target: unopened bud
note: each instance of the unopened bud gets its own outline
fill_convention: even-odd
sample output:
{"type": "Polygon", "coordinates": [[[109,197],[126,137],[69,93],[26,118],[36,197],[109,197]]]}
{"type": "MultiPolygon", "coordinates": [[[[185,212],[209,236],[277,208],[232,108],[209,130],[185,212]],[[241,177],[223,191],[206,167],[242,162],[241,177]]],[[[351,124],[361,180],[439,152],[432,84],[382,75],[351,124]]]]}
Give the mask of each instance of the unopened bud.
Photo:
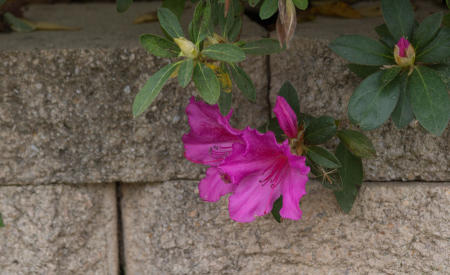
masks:
{"type": "Polygon", "coordinates": [[[410,43],[406,38],[402,37],[395,46],[394,51],[394,57],[397,64],[402,67],[409,67],[414,65],[415,59],[415,51],[413,47],[410,43]]]}
{"type": "Polygon", "coordinates": [[[175,43],[176,43],[181,50],[183,56],[190,58],[196,58],[198,54],[198,51],[196,46],[189,40],[183,37],[179,37],[181,38],[174,38],[175,43]]]}

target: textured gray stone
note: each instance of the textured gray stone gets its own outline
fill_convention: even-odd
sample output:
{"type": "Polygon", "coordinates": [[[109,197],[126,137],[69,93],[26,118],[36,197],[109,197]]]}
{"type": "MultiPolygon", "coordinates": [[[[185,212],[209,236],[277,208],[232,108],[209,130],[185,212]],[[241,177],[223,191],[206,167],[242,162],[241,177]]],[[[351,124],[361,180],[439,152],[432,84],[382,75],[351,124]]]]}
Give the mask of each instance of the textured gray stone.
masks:
{"type": "MultiPolygon", "coordinates": [[[[359,21],[327,18],[314,23],[299,26],[296,34],[287,51],[270,57],[271,75],[271,101],[273,106],[276,94],[284,81],[290,80],[298,92],[302,111],[314,115],[330,115],[343,121],[343,126],[348,126],[347,111],[347,106],[350,96],[361,80],[346,68],[347,62],[332,52],[327,46],[330,40],[336,37],[341,33],[354,33],[374,35],[371,29],[378,24],[373,18],[359,21]]],[[[369,181],[394,181],[398,180],[435,181],[450,181],[450,131],[448,127],[440,138],[427,133],[419,124],[413,123],[405,129],[400,130],[395,127],[391,121],[378,129],[366,132],[374,144],[378,157],[365,161],[365,179],[369,181]]]]}
{"type": "MultiPolygon", "coordinates": [[[[134,29],[133,44],[128,36],[121,37],[121,32],[115,33],[120,41],[110,46],[104,44],[85,46],[74,43],[74,48],[66,49],[62,39],[54,39],[54,48],[24,49],[18,51],[6,50],[0,52],[0,152],[0,185],[17,184],[108,182],[120,181],[129,182],[157,181],[179,178],[198,178],[202,167],[188,163],[184,158],[181,138],[188,128],[184,109],[190,97],[196,94],[192,84],[185,90],[178,86],[175,79],[170,80],[148,112],[137,119],[132,119],[131,108],[133,98],[150,76],[169,61],[152,57],[136,45],[138,34],[134,29]]],[[[258,104],[249,103],[237,90],[234,105],[239,107],[235,116],[242,118],[234,121],[234,125],[241,127],[247,125],[258,126],[267,116],[267,82],[265,57],[252,57],[242,65],[256,84],[258,104]]],[[[91,5],[71,6],[71,12],[77,7],[85,11],[90,23],[96,10],[90,9],[91,5]]],[[[52,17],[52,12],[64,14],[64,5],[59,8],[47,11],[52,17]]],[[[39,33],[30,33],[28,38],[36,44],[39,33]]],[[[92,38],[100,35],[94,27],[92,38]]],[[[260,29],[254,29],[251,34],[258,35],[260,29]]],[[[111,10],[115,14],[114,5],[107,5],[111,10]]],[[[91,37],[86,25],[85,36],[91,37]]],[[[128,28],[122,27],[121,31],[126,32],[128,28]]],[[[60,33],[64,37],[71,33],[60,33]]],[[[254,25],[246,21],[250,27],[254,25]]],[[[130,29],[135,27],[130,23],[130,29]]]]}
{"type": "Polygon", "coordinates": [[[450,270],[450,255],[448,251],[450,244],[450,183],[365,183],[356,202],[349,215],[341,213],[331,192],[317,183],[308,184],[308,193],[302,200],[303,219],[299,221],[284,220],[281,224],[276,223],[270,215],[258,218],[254,223],[240,224],[229,219],[226,199],[222,199],[218,204],[200,201],[195,181],[173,181],[160,184],[133,184],[123,185],[122,208],[123,212],[126,268],[127,274],[335,274],[448,274],[450,270]]]}
{"type": "Polygon", "coordinates": [[[66,185],[24,186],[0,186],[0,212],[3,216],[5,227],[0,229],[0,274],[105,274],[109,275],[118,274],[118,252],[115,184],[99,184],[74,186],[66,185]]]}

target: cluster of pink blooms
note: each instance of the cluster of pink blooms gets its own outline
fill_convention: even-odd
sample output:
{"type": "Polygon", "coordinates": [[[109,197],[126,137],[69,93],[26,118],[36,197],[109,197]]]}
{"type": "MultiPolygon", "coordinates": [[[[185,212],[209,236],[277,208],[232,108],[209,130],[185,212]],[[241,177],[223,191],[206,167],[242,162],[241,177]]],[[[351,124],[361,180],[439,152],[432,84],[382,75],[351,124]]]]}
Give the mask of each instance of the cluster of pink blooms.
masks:
{"type": "MultiPolygon", "coordinates": [[[[223,196],[230,193],[229,200],[229,214],[232,219],[239,222],[252,222],[256,216],[260,216],[270,213],[275,201],[282,195],[282,206],[280,213],[282,218],[297,220],[301,218],[302,213],[299,206],[300,198],[306,194],[305,187],[310,169],[305,164],[305,157],[292,154],[288,139],[281,143],[277,143],[274,132],[261,133],[248,127],[242,131],[231,127],[229,121],[232,111],[226,116],[222,116],[217,105],[212,106],[200,101],[191,98],[186,110],[191,131],[183,136],[186,158],[193,162],[209,166],[206,172],[206,177],[199,182],[199,195],[204,201],[215,202],[223,196]]],[[[278,96],[274,112],[282,129],[288,137],[292,139],[296,138],[298,131],[297,117],[284,98],[278,96]]]]}

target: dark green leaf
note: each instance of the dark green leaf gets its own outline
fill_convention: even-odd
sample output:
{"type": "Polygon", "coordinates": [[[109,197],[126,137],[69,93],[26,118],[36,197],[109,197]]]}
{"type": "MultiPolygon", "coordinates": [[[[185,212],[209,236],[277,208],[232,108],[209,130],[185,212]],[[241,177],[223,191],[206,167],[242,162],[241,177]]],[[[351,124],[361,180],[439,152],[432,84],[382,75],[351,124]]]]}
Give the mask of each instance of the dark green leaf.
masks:
{"type": "Polygon", "coordinates": [[[254,7],[261,1],[259,0],[250,0],[248,1],[250,6],[253,7],[254,7]]]}
{"type": "Polygon", "coordinates": [[[234,81],[237,86],[248,100],[255,102],[256,100],[256,90],[251,79],[250,78],[245,72],[242,68],[235,64],[230,64],[228,68],[234,81]]]}
{"type": "MultiPolygon", "coordinates": [[[[5,226],[4,225],[4,224],[1,213],[0,214],[0,228],[5,226]]],[[[0,7],[2,4],[3,3],[0,3],[0,7]]]]}
{"type": "Polygon", "coordinates": [[[328,141],[332,137],[336,134],[336,130],[337,130],[336,126],[335,121],[332,117],[326,116],[322,116],[311,120],[307,128],[306,129],[304,138],[306,143],[314,145],[318,144],[322,144],[328,141]]]}
{"type": "Polygon", "coordinates": [[[185,0],[163,0],[162,7],[171,10],[179,19],[182,14],[184,10],[185,4],[185,0]]]}
{"type": "Polygon", "coordinates": [[[309,127],[309,125],[311,122],[311,121],[315,119],[315,117],[305,113],[300,112],[300,117],[298,117],[298,119],[299,123],[303,124],[305,128],[309,127]]]}
{"type": "Polygon", "coordinates": [[[389,48],[393,50],[395,45],[397,42],[389,31],[386,24],[383,24],[376,27],[375,30],[378,35],[380,40],[389,48]]]}
{"type": "Polygon", "coordinates": [[[403,77],[402,82],[400,95],[399,100],[393,112],[392,113],[391,117],[395,125],[399,128],[403,128],[407,126],[414,118],[414,115],[408,98],[407,91],[406,86],[407,88],[407,77],[403,77]]]}
{"type": "Polygon", "coordinates": [[[264,1],[260,8],[259,14],[260,18],[264,20],[269,18],[273,16],[276,12],[278,9],[278,0],[264,0],[264,1]]]}
{"type": "Polygon", "coordinates": [[[275,220],[279,223],[281,223],[281,218],[280,213],[279,213],[282,207],[282,196],[281,196],[274,202],[273,207],[271,212],[275,220]]]}
{"type": "Polygon", "coordinates": [[[363,36],[355,35],[345,35],[336,39],[330,43],[329,47],[335,52],[342,57],[353,63],[364,65],[380,66],[387,64],[392,64],[394,60],[393,57],[392,51],[377,41],[363,36]]]}
{"type": "Polygon", "coordinates": [[[308,0],[293,0],[293,1],[295,5],[298,9],[305,10],[308,6],[308,0]]]}
{"type": "Polygon", "coordinates": [[[186,59],[181,63],[180,68],[178,72],[178,80],[181,87],[185,88],[190,82],[191,81],[194,68],[194,63],[193,59],[187,58],[189,59],[186,59]]]}
{"type": "Polygon", "coordinates": [[[338,138],[340,139],[341,143],[345,145],[349,151],[356,156],[364,158],[374,157],[376,156],[376,152],[370,139],[363,134],[357,131],[351,130],[345,129],[347,130],[339,130],[337,133],[338,138]]]}
{"type": "Polygon", "coordinates": [[[278,93],[279,96],[281,96],[286,99],[286,100],[292,109],[295,113],[298,120],[300,117],[300,105],[298,95],[296,90],[289,81],[285,81],[280,89],[278,93]]]}
{"type": "Polygon", "coordinates": [[[241,48],[246,54],[255,55],[268,55],[280,52],[281,50],[280,44],[278,40],[268,38],[264,38],[259,40],[247,42],[242,45],[241,48]]]}
{"type": "Polygon", "coordinates": [[[238,37],[241,31],[242,25],[242,21],[241,17],[236,17],[233,25],[228,31],[227,35],[225,36],[227,37],[229,41],[235,41],[238,37]]]}
{"type": "Polygon", "coordinates": [[[450,27],[450,13],[448,13],[444,16],[442,24],[447,27],[450,27]]]}
{"type": "Polygon", "coordinates": [[[8,12],[6,12],[3,16],[4,19],[11,28],[13,30],[17,32],[30,32],[34,30],[36,28],[27,22],[21,19],[16,17],[12,14],[8,12]]]}
{"type": "Polygon", "coordinates": [[[382,83],[382,77],[384,72],[380,71],[371,75],[362,82],[356,89],[350,99],[348,107],[348,115],[351,122],[357,124],[364,130],[369,130],[374,129],[380,126],[389,118],[397,103],[400,93],[401,82],[399,77],[388,83],[382,83]]]}
{"type": "Polygon", "coordinates": [[[245,60],[245,53],[238,47],[232,44],[213,44],[203,50],[201,53],[205,56],[216,60],[228,62],[239,62],[245,60]]]}
{"type": "Polygon", "coordinates": [[[443,13],[439,12],[425,18],[418,28],[414,33],[413,42],[414,47],[415,45],[415,50],[418,51],[418,49],[423,47],[427,45],[434,37],[440,28],[443,17],[443,13]]]}
{"type": "Polygon", "coordinates": [[[323,167],[328,168],[337,168],[341,166],[340,162],[332,153],[325,149],[321,147],[317,146],[308,146],[307,151],[307,157],[311,159],[313,161],[323,167]]]}
{"type": "Polygon", "coordinates": [[[381,3],[383,17],[386,24],[390,32],[393,36],[397,42],[401,37],[409,38],[411,36],[414,24],[414,13],[413,8],[409,0],[382,0],[381,3]]]}
{"type": "Polygon", "coordinates": [[[153,55],[166,58],[176,57],[179,55],[180,51],[179,47],[173,42],[161,37],[155,35],[149,34],[145,34],[140,36],[140,42],[143,47],[149,52],[153,55]]]}
{"type": "Polygon", "coordinates": [[[154,100],[157,96],[171,75],[175,70],[179,63],[172,63],[165,66],[160,70],[151,76],[144,86],[139,92],[136,96],[133,103],[132,110],[133,116],[136,117],[143,113],[154,100]]]}
{"type": "Polygon", "coordinates": [[[442,134],[448,123],[450,111],[450,101],[446,87],[437,73],[433,70],[423,66],[419,67],[415,67],[414,71],[409,78],[408,87],[409,99],[415,116],[423,127],[432,133],[438,136],[442,134]]]}
{"type": "Polygon", "coordinates": [[[402,68],[400,67],[393,67],[382,71],[383,73],[381,79],[382,84],[385,85],[389,83],[395,79],[399,74],[402,70],[402,68]]]}
{"type": "Polygon", "coordinates": [[[286,136],[283,131],[279,125],[278,120],[275,118],[271,118],[268,125],[268,130],[273,132],[278,142],[281,142],[285,140],[286,138],[286,136]]]}
{"type": "Polygon", "coordinates": [[[422,50],[418,53],[416,57],[416,61],[430,63],[441,63],[442,61],[450,56],[450,28],[444,27],[438,33],[434,39],[422,50]]]}
{"type": "Polygon", "coordinates": [[[232,93],[228,93],[221,90],[219,99],[218,103],[221,114],[224,116],[228,115],[229,111],[231,110],[232,100],[232,93]]]}
{"type": "MultiPolygon", "coordinates": [[[[229,41],[234,41],[229,36],[231,32],[236,32],[236,19],[237,21],[240,14],[242,8],[239,0],[229,0],[229,6],[228,13],[225,19],[225,23],[223,27],[223,36],[227,38],[228,38],[229,41]],[[231,30],[234,29],[234,31],[231,30]]],[[[237,23],[240,24],[242,23],[237,23]]],[[[240,27],[239,30],[240,32],[240,27]]]]}
{"type": "MultiPolygon", "coordinates": [[[[317,177],[318,180],[320,180],[322,185],[327,188],[335,191],[342,190],[342,182],[340,177],[336,168],[331,169],[322,167],[311,160],[307,157],[306,160],[306,165],[309,167],[312,174],[317,177]]],[[[308,177],[312,178],[312,175],[308,177]]]]}
{"type": "Polygon", "coordinates": [[[133,0],[116,0],[116,10],[121,13],[126,11],[130,7],[133,2],[133,0]]]}
{"type": "Polygon", "coordinates": [[[381,68],[378,66],[371,66],[355,64],[350,63],[350,64],[347,65],[349,69],[359,77],[361,78],[365,78],[374,73],[378,71],[381,68]]]}
{"type": "Polygon", "coordinates": [[[446,84],[447,90],[450,90],[450,64],[441,64],[433,66],[432,65],[432,69],[436,71],[440,76],[443,82],[446,84]]]}
{"type": "Polygon", "coordinates": [[[176,15],[166,8],[159,8],[157,13],[159,22],[164,31],[173,38],[183,37],[183,31],[176,15]]]}
{"type": "Polygon", "coordinates": [[[363,176],[363,168],[361,159],[355,156],[349,152],[342,143],[338,145],[336,151],[336,155],[342,164],[341,168],[338,168],[339,174],[342,181],[343,187],[343,191],[335,191],[334,193],[338,203],[342,210],[346,213],[350,212],[350,211],[357,196],[359,189],[362,184],[363,176]]]}
{"type": "Polygon", "coordinates": [[[192,21],[189,27],[192,40],[195,43],[199,43],[205,39],[209,32],[209,27],[211,19],[211,6],[210,1],[202,1],[198,3],[195,9],[192,21]]]}
{"type": "Polygon", "coordinates": [[[203,100],[210,104],[216,104],[220,96],[220,83],[215,74],[212,70],[203,64],[198,62],[194,69],[193,78],[196,88],[198,89],[199,93],[203,100]]]}

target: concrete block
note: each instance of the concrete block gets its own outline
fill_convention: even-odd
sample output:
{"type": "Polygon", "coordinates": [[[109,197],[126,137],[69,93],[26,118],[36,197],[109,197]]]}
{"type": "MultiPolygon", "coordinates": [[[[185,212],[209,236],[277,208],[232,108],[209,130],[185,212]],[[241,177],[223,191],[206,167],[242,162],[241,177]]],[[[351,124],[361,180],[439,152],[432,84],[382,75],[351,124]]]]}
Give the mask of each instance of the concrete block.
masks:
{"type": "Polygon", "coordinates": [[[122,186],[123,195],[122,204],[124,230],[126,274],[277,274],[377,274],[381,273],[400,274],[446,274],[450,269],[450,257],[448,252],[450,236],[448,225],[450,221],[450,183],[365,183],[351,212],[347,215],[340,211],[331,192],[314,182],[308,184],[308,193],[302,200],[303,219],[299,221],[284,220],[280,225],[269,215],[258,218],[255,222],[247,224],[236,223],[229,218],[226,198],[217,203],[202,202],[198,195],[196,181],[172,181],[159,184],[130,184],[122,186]]]}
{"type": "Polygon", "coordinates": [[[100,274],[111,275],[118,274],[118,241],[115,188],[114,184],[83,185],[78,185],[6,186],[0,186],[0,212],[4,218],[5,227],[0,229],[0,274],[100,274]]]}

